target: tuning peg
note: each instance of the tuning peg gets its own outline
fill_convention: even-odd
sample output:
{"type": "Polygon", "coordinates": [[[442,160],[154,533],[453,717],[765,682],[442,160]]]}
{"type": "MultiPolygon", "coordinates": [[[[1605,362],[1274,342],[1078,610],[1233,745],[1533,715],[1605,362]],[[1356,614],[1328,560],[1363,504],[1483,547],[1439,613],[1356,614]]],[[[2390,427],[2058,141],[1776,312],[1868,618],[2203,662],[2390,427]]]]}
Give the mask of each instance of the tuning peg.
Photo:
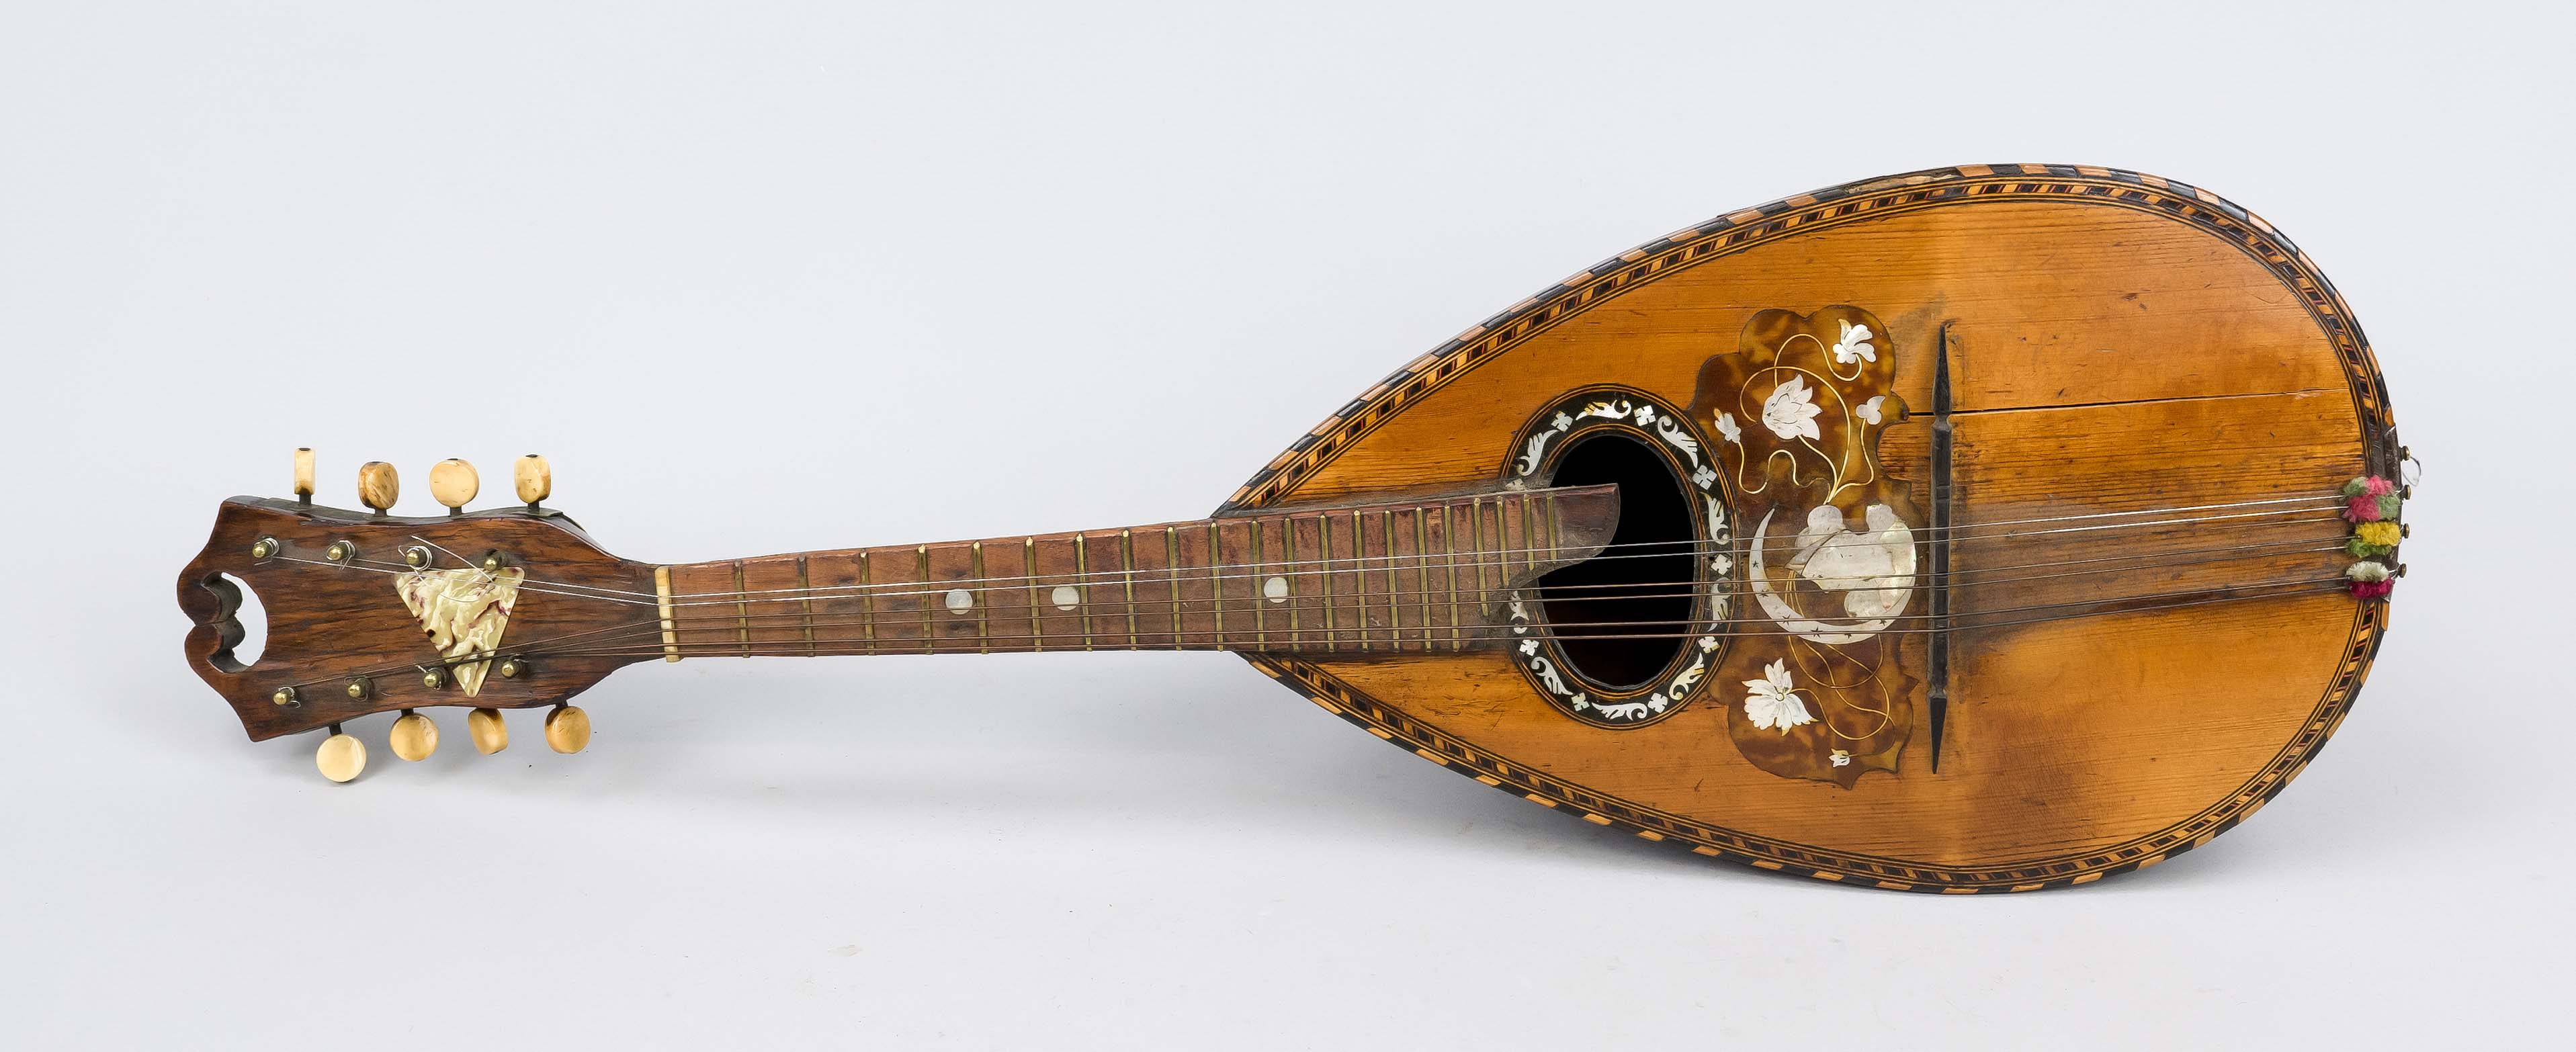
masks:
{"type": "Polygon", "coordinates": [[[475,708],[466,716],[469,735],[476,749],[483,754],[494,754],[504,750],[508,744],[508,732],[500,711],[492,708],[475,708]]]}
{"type": "Polygon", "coordinates": [[[479,475],[470,463],[461,459],[450,458],[433,465],[429,475],[431,492],[437,502],[448,507],[451,515],[461,514],[463,506],[471,501],[479,491],[479,475]]]}
{"type": "Polygon", "coordinates": [[[560,754],[575,754],[585,749],[591,734],[591,726],[585,711],[572,705],[560,705],[545,720],[545,734],[549,747],[560,754]]]}
{"type": "Polygon", "coordinates": [[[406,709],[393,725],[389,734],[389,744],[393,752],[403,760],[415,762],[426,759],[434,753],[438,745],[439,734],[435,724],[429,717],[406,709]]]}
{"type": "Polygon", "coordinates": [[[540,502],[549,497],[551,492],[551,477],[549,464],[544,456],[536,454],[527,454],[518,458],[514,466],[515,495],[533,511],[537,509],[540,502]]]}
{"type": "Polygon", "coordinates": [[[399,494],[398,472],[393,465],[380,461],[370,461],[360,467],[358,485],[360,502],[380,514],[387,512],[395,503],[399,494]]]}
{"type": "Polygon", "coordinates": [[[293,492],[299,503],[309,506],[315,490],[315,464],[314,451],[309,447],[298,447],[293,454],[293,492]]]}
{"type": "Polygon", "coordinates": [[[338,724],[331,724],[329,735],[317,750],[315,760],[317,768],[324,777],[336,783],[346,783],[356,778],[365,769],[366,751],[362,743],[352,736],[342,732],[338,724]]]}

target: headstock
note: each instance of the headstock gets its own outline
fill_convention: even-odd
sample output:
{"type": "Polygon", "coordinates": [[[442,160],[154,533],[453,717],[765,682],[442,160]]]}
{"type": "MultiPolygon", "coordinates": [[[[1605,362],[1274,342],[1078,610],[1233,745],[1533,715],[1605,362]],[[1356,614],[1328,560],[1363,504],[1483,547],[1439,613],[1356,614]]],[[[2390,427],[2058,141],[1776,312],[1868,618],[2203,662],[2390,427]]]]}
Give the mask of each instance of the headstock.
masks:
{"type": "MultiPolygon", "coordinates": [[[[177,597],[195,625],[186,638],[187,660],[231,704],[253,740],[328,727],[371,713],[405,711],[392,734],[393,751],[407,759],[424,758],[437,744],[436,726],[413,709],[473,707],[467,730],[478,748],[491,753],[507,744],[498,709],[553,705],[546,736],[558,751],[577,751],[588,739],[587,717],[562,703],[618,667],[642,659],[630,640],[651,634],[657,624],[653,568],[602,552],[569,517],[541,505],[551,494],[551,475],[542,457],[522,457],[512,474],[522,506],[466,512],[480,485],[471,464],[446,460],[431,471],[431,491],[448,509],[441,517],[390,515],[400,484],[392,466],[373,462],[360,471],[360,496],[370,509],[354,511],[313,504],[311,452],[297,452],[295,499],[236,497],[222,502],[208,543],[180,574],[177,597]],[[254,664],[238,661],[240,591],[226,575],[255,590],[267,617],[267,644],[254,664]]],[[[316,758],[325,774],[344,781],[364,765],[364,746],[336,733],[316,758]]]]}

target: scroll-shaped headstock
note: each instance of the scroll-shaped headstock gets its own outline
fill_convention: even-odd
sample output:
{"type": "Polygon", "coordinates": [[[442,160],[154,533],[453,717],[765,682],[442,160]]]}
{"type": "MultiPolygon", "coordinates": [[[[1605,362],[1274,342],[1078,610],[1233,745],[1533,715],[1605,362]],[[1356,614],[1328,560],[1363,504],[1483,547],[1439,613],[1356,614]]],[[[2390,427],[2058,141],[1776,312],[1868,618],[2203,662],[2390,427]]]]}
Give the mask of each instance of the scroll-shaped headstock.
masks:
{"type": "Polygon", "coordinates": [[[323,727],[371,713],[436,706],[503,708],[558,704],[620,666],[653,655],[635,643],[659,638],[652,567],[607,554],[559,512],[529,506],[417,519],[323,507],[302,501],[236,497],[221,504],[209,542],[180,574],[177,597],[194,624],[186,639],[187,659],[203,679],[232,704],[253,741],[323,727]],[[267,643],[254,663],[244,664],[233,652],[245,634],[235,615],[243,600],[236,579],[254,590],[267,617],[267,643]]]}

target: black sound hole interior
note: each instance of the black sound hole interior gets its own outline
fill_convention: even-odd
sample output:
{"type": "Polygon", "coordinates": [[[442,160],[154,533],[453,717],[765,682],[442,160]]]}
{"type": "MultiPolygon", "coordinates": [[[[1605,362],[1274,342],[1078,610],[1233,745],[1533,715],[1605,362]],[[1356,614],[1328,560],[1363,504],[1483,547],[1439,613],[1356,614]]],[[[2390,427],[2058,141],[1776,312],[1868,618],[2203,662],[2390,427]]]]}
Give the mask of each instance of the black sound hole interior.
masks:
{"type": "Polygon", "coordinates": [[[1544,613],[1573,671],[1596,686],[1616,690],[1643,686],[1670,665],[1684,645],[1691,611],[1695,565],[1691,511],[1678,478],[1664,457],[1622,432],[1604,431],[1581,437],[1566,448],[1552,478],[1555,486],[1617,485],[1620,495],[1620,518],[1610,546],[1599,557],[1546,574],[1538,583],[1544,613]]]}

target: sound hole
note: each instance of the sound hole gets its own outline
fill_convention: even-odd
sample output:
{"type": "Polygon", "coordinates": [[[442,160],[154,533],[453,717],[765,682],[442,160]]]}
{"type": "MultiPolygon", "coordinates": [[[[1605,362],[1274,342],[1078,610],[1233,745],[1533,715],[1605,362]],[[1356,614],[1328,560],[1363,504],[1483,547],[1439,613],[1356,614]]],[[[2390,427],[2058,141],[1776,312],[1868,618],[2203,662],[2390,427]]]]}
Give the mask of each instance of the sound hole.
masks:
{"type": "Polygon", "coordinates": [[[1537,582],[1544,613],[1573,672],[1602,689],[1621,690],[1646,685],[1673,662],[1685,644],[1695,576],[1693,518],[1680,481],[1667,459],[1621,431],[1602,431],[1578,438],[1562,455],[1551,482],[1558,486],[1617,485],[1621,512],[1613,539],[1600,556],[1550,573],[1537,582]]]}

